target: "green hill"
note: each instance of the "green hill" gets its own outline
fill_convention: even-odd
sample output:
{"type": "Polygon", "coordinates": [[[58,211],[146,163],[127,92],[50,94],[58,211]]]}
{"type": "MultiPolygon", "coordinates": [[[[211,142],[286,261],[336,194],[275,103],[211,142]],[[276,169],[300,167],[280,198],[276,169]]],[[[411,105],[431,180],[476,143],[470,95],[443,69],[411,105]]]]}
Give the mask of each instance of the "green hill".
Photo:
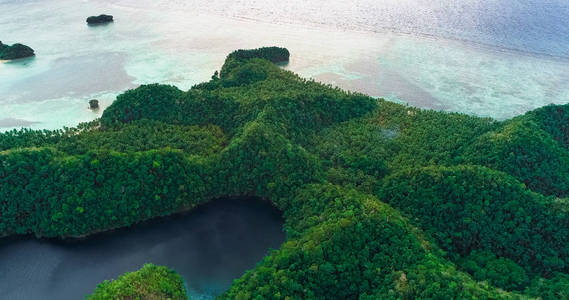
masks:
{"type": "MultiPolygon", "coordinates": [[[[145,85],[120,95],[99,120],[58,131],[13,130],[0,135],[0,235],[33,234],[39,237],[61,237],[82,236],[188,210],[219,197],[253,196],[271,200],[285,215],[286,242],[237,280],[220,299],[515,299],[567,299],[569,287],[569,244],[568,185],[566,106],[549,106],[503,122],[460,114],[422,110],[346,91],[299,77],[272,64],[288,59],[289,52],[275,47],[238,51],[229,55],[219,74],[185,92],[166,85],[145,85]]],[[[124,293],[106,283],[96,290],[119,299],[124,293]]]]}

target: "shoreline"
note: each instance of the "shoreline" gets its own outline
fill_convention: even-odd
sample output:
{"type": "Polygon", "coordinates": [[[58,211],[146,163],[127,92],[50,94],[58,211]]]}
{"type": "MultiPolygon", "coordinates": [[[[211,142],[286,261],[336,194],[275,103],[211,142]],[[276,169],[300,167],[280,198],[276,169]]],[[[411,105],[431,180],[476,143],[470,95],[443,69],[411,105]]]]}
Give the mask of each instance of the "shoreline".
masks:
{"type": "Polygon", "coordinates": [[[186,217],[196,212],[208,205],[212,205],[219,201],[227,200],[246,201],[252,200],[254,202],[266,204],[270,205],[274,212],[278,211],[281,215],[281,217],[284,221],[283,211],[278,208],[268,199],[255,196],[245,195],[239,195],[235,196],[222,196],[199,203],[190,205],[168,214],[160,215],[151,217],[126,226],[119,226],[92,231],[81,235],[75,235],[51,237],[39,236],[34,233],[20,234],[0,234],[0,244],[12,241],[10,240],[31,239],[41,241],[64,242],[68,242],[72,243],[85,241],[92,238],[96,238],[103,235],[118,233],[130,230],[134,227],[144,225],[148,225],[157,222],[167,221],[173,218],[186,217]]]}
{"type": "MultiPolygon", "coordinates": [[[[101,99],[105,105],[110,105],[117,94],[139,85],[157,82],[176,86],[185,91],[194,84],[209,80],[212,70],[218,70],[229,51],[272,45],[286,46],[295,53],[286,69],[305,77],[341,88],[423,108],[501,119],[506,119],[550,103],[560,104],[568,102],[569,90],[565,69],[569,69],[569,59],[542,55],[431,35],[390,31],[382,32],[372,28],[362,29],[346,28],[324,24],[293,22],[287,19],[277,22],[247,17],[235,17],[209,13],[177,11],[166,5],[162,14],[170,19],[160,20],[153,9],[156,5],[140,8],[141,4],[128,5],[126,1],[85,4],[103,10],[110,10],[122,20],[111,29],[91,30],[84,28],[74,29],[72,39],[82,37],[85,42],[64,51],[59,50],[54,44],[67,37],[55,34],[50,43],[43,44],[42,57],[29,66],[2,64],[0,76],[5,81],[0,86],[0,93],[7,96],[0,100],[5,112],[0,114],[0,119],[10,118],[36,121],[42,124],[23,127],[35,129],[56,129],[75,126],[79,123],[91,121],[101,115],[85,111],[83,101],[93,98],[101,99]],[[98,56],[106,57],[111,53],[121,56],[116,65],[100,66],[98,56]],[[95,70],[76,80],[66,80],[78,64],[85,70],[95,70]],[[98,79],[104,69],[113,80],[101,80],[95,88],[80,78],[98,79]],[[193,28],[191,32],[179,31],[179,27],[193,28]],[[121,37],[130,36],[131,42],[125,44],[121,37]],[[50,81],[51,76],[63,78],[57,82],[50,81]],[[50,87],[47,91],[34,81],[50,87]],[[519,94],[522,85],[528,93],[519,94]]],[[[75,12],[63,11],[65,23],[55,28],[69,27],[75,12]]],[[[49,1],[56,6],[68,4],[67,0],[49,1]]],[[[36,38],[30,30],[31,42],[39,44],[36,38]]],[[[1,127],[0,132],[22,127],[1,127]]],[[[28,17],[37,16],[31,12],[28,17]]]]}

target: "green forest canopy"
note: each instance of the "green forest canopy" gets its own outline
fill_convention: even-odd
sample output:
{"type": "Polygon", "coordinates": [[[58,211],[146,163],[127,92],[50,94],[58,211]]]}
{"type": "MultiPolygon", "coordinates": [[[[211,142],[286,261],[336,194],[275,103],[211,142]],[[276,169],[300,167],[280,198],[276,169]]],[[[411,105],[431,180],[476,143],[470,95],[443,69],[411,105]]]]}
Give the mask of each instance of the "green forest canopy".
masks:
{"type": "Polygon", "coordinates": [[[86,297],[87,300],[129,299],[162,300],[168,299],[171,300],[184,300],[188,299],[182,278],[175,272],[163,266],[157,266],[150,264],[145,264],[141,269],[135,272],[129,272],[122,275],[117,280],[105,281],[98,285],[93,294],[86,297]]]}
{"type": "MultiPolygon", "coordinates": [[[[517,299],[537,297],[544,299],[569,299],[569,291],[569,185],[569,106],[547,106],[503,122],[461,114],[423,110],[351,92],[302,78],[273,64],[289,58],[287,49],[272,47],[252,50],[239,50],[229,55],[219,74],[185,92],[169,85],[144,85],[120,95],[99,120],[58,131],[14,130],[0,135],[0,235],[33,234],[39,237],[75,237],[126,226],[149,219],[188,210],[213,199],[230,196],[253,196],[268,199],[284,213],[287,241],[237,280],[219,299],[517,299]]],[[[94,294],[124,299],[127,285],[102,283],[94,294]]],[[[147,276],[123,276],[118,281],[143,282],[147,276]]],[[[175,288],[177,278],[162,284],[175,288]]]]}

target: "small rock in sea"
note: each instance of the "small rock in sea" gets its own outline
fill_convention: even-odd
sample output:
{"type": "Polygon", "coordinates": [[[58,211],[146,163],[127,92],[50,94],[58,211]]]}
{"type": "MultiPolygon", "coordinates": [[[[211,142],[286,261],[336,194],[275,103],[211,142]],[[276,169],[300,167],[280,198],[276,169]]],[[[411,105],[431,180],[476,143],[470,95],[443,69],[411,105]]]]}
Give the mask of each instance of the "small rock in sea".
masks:
{"type": "Polygon", "coordinates": [[[93,109],[98,109],[99,107],[99,101],[96,99],[91,99],[93,100],[89,100],[89,105],[90,109],[95,110],[93,109]]]}
{"type": "Polygon", "coordinates": [[[113,22],[113,16],[109,15],[102,14],[98,16],[92,16],[88,17],[86,21],[89,25],[93,25],[102,24],[113,22]]]}
{"type": "Polygon", "coordinates": [[[5,60],[10,60],[28,57],[34,56],[35,54],[33,49],[25,45],[17,43],[11,46],[4,44],[0,41],[0,59],[5,60]]]}

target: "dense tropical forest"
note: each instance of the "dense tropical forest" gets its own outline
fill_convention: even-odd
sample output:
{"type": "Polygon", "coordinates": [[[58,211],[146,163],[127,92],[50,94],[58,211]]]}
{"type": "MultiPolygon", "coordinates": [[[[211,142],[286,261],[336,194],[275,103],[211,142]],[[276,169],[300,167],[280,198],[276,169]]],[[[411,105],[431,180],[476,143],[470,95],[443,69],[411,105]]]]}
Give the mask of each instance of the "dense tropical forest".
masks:
{"type": "MultiPolygon", "coordinates": [[[[76,237],[130,225],[156,217],[186,211],[211,200],[229,196],[253,196],[267,199],[284,212],[287,241],[233,283],[219,299],[569,299],[569,148],[569,106],[547,106],[503,122],[460,114],[418,109],[306,80],[274,64],[288,60],[288,50],[273,47],[232,52],[212,79],[185,92],[168,85],[144,85],[121,94],[98,120],[57,131],[15,130],[0,134],[0,236],[31,234],[41,237],[76,237]]],[[[91,298],[178,297],[186,292],[177,275],[164,268],[148,265],[141,270],[99,285],[91,298]]]]}
{"type": "Polygon", "coordinates": [[[187,299],[187,296],[182,278],[177,273],[162,266],[156,266],[152,264],[146,264],[139,270],[135,272],[130,272],[122,275],[116,280],[110,281],[106,281],[98,285],[93,294],[86,297],[87,300],[127,299],[156,299],[183,300],[187,299]]]}

